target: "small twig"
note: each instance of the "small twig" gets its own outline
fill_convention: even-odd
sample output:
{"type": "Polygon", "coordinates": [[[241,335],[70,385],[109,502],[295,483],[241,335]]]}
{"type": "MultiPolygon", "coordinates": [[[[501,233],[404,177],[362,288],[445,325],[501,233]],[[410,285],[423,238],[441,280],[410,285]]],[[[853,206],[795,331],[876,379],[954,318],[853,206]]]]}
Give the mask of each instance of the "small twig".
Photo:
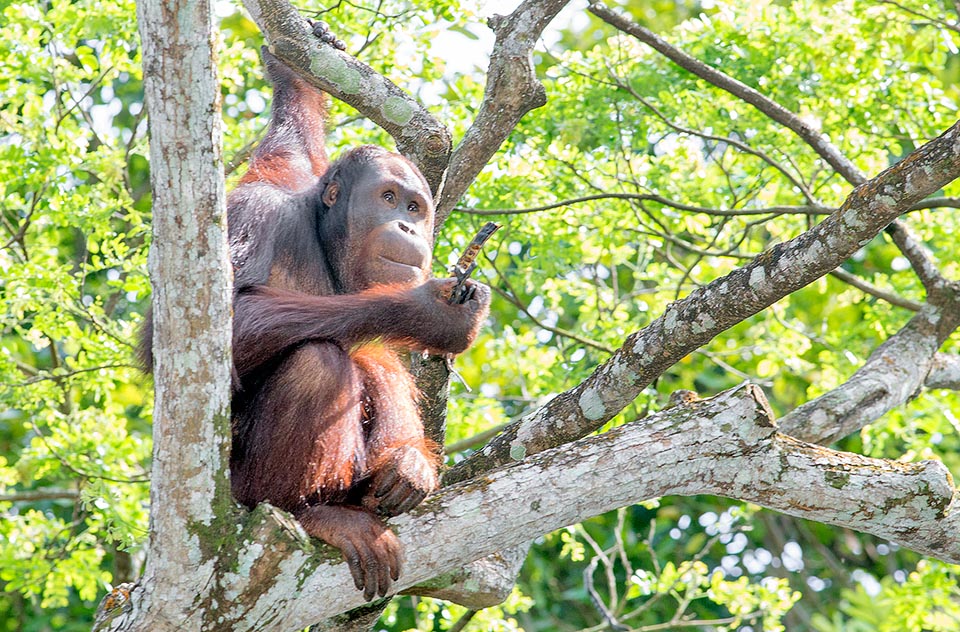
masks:
{"type": "Polygon", "coordinates": [[[583,337],[564,329],[549,326],[537,318],[531,313],[526,305],[518,298],[516,293],[504,274],[497,267],[491,260],[491,266],[505,287],[506,291],[500,289],[494,286],[490,286],[492,290],[516,307],[528,317],[530,318],[534,325],[559,336],[565,337],[587,346],[609,354],[613,352],[613,348],[598,342],[583,337]]]}
{"type": "Polygon", "coordinates": [[[48,491],[26,491],[7,494],[0,494],[0,502],[33,502],[49,500],[76,500],[79,496],[79,492],[72,490],[50,490],[48,491]]]}
{"type": "MultiPolygon", "coordinates": [[[[57,91],[62,95],[68,96],[73,102],[71,106],[59,116],[55,123],[53,131],[54,135],[58,134],[59,127],[68,115],[75,109],[80,108],[80,112],[82,116],[90,116],[86,109],[81,107],[83,100],[90,96],[94,91],[100,87],[103,80],[114,70],[112,65],[101,72],[99,76],[90,83],[87,89],[79,99],[75,98],[72,92],[67,88],[62,91],[57,91]]],[[[98,143],[103,144],[95,132],[91,125],[91,130],[98,143]]]]}
{"type": "Polygon", "coordinates": [[[31,223],[33,214],[35,213],[40,199],[45,193],[50,183],[45,181],[34,195],[31,201],[30,207],[25,217],[15,233],[10,238],[7,242],[0,246],[0,250],[3,250],[15,243],[19,244],[26,257],[27,255],[24,239],[31,223]]]}
{"type": "Polygon", "coordinates": [[[928,298],[932,298],[941,292],[946,282],[936,265],[930,252],[902,221],[896,220],[887,227],[886,231],[908,261],[927,292],[928,298]]]}
{"type": "Polygon", "coordinates": [[[883,300],[893,305],[898,306],[916,312],[922,308],[922,304],[881,289],[840,268],[838,268],[829,273],[834,277],[870,295],[883,300]]]}
{"type": "Polygon", "coordinates": [[[760,92],[678,49],[654,33],[600,3],[590,4],[589,11],[615,28],[632,36],[651,47],[684,69],[753,106],[773,120],[793,131],[851,184],[858,185],[866,181],[866,176],[828,140],[826,136],[796,115],[760,92]]]}
{"type": "Polygon", "coordinates": [[[491,438],[496,435],[505,428],[508,424],[504,423],[480,432],[472,436],[449,444],[444,447],[444,453],[448,455],[464,451],[471,448],[484,444],[491,438]]]}
{"type": "Polygon", "coordinates": [[[137,365],[122,363],[117,363],[84,368],[58,374],[44,373],[36,373],[29,379],[19,383],[6,383],[0,382],[0,387],[13,388],[21,388],[26,386],[44,381],[51,381],[60,382],[82,373],[97,371],[104,369],[129,368],[134,369],[138,369],[137,365]]]}
{"type": "Polygon", "coordinates": [[[786,168],[764,152],[734,138],[707,134],[701,131],[681,126],[673,122],[649,101],[641,95],[628,83],[617,82],[619,86],[630,94],[671,128],[680,133],[686,134],[721,143],[729,144],[743,152],[754,156],[765,162],[778,171],[799,189],[808,202],[815,207],[819,206],[815,197],[806,184],[797,176],[791,173],[786,168]]]}
{"type": "MultiPolygon", "coordinates": [[[[584,540],[586,540],[593,550],[595,554],[594,560],[599,559],[603,564],[607,582],[607,586],[610,596],[610,603],[609,608],[611,612],[617,608],[618,599],[616,578],[614,574],[613,563],[607,551],[603,550],[600,546],[584,527],[581,524],[577,526],[577,531],[584,540]]],[[[593,572],[591,570],[591,579],[593,572]]]]}
{"type": "Polygon", "coordinates": [[[754,375],[749,374],[742,371],[721,359],[717,354],[702,349],[698,349],[697,353],[703,356],[721,368],[743,380],[747,380],[757,384],[768,388],[772,388],[774,384],[772,380],[763,380],[754,375]]]}
{"type": "Polygon", "coordinates": [[[448,630],[448,632],[462,632],[462,631],[476,615],[480,611],[473,609],[468,609],[448,630]]]}
{"type": "Polygon", "coordinates": [[[720,626],[742,621],[752,621],[761,617],[763,613],[759,611],[748,613],[748,614],[715,619],[686,619],[672,620],[667,622],[634,628],[633,632],[657,632],[661,630],[672,630],[682,628],[714,626],[720,626]]]}
{"type": "Polygon", "coordinates": [[[224,171],[225,177],[229,176],[238,168],[248,160],[262,139],[263,133],[262,130],[256,137],[240,149],[235,152],[229,161],[225,164],[224,171]]]}
{"type": "Polygon", "coordinates": [[[956,22],[950,22],[920,12],[905,6],[893,0],[875,0],[879,3],[892,5],[906,13],[927,21],[932,25],[937,25],[952,31],[956,33],[960,33],[960,25],[956,22]]]}
{"type": "Polygon", "coordinates": [[[46,448],[63,467],[75,475],[83,479],[90,479],[103,480],[118,483],[150,483],[149,475],[141,478],[129,478],[125,479],[109,477],[104,475],[90,473],[82,471],[71,465],[65,457],[48,442],[47,437],[41,430],[34,420],[31,419],[29,423],[40,440],[46,448]]]}
{"type": "Polygon", "coordinates": [[[594,587],[593,574],[601,558],[600,554],[593,557],[588,565],[584,568],[583,575],[584,585],[590,598],[591,602],[603,617],[606,622],[608,627],[618,632],[626,632],[631,629],[627,626],[623,625],[603,602],[599,594],[594,587]]]}

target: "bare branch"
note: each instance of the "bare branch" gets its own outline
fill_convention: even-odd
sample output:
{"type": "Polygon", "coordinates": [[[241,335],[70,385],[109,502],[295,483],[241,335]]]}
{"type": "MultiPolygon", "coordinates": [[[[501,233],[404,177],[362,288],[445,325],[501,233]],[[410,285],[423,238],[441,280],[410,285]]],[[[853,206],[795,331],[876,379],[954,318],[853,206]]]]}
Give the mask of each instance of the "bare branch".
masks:
{"type": "Polygon", "coordinates": [[[51,381],[60,382],[81,374],[106,370],[122,368],[135,369],[139,370],[141,368],[133,364],[119,363],[115,363],[65,371],[60,373],[40,372],[34,374],[34,376],[22,382],[16,383],[6,383],[0,382],[0,387],[15,388],[19,388],[43,381],[51,381]]]}
{"type": "Polygon", "coordinates": [[[481,216],[515,215],[539,212],[592,201],[611,199],[654,202],[674,209],[722,217],[768,215],[828,215],[837,209],[820,206],[779,206],[759,208],[727,209],[715,209],[677,202],[656,194],[614,193],[602,193],[587,195],[540,206],[521,209],[496,209],[490,210],[470,208],[456,208],[455,212],[481,216]]]}
{"type": "MultiPolygon", "coordinates": [[[[828,215],[836,211],[836,208],[814,205],[785,205],[751,208],[723,209],[705,207],[678,202],[656,194],[616,193],[599,193],[558,201],[553,203],[525,208],[483,209],[460,207],[452,212],[480,216],[497,216],[530,214],[598,200],[612,199],[655,202],[674,209],[722,217],[798,215],[807,216],[817,216],[828,215]]],[[[940,208],[960,208],[960,199],[952,198],[929,198],[912,206],[908,211],[913,211],[940,208]]]]}
{"type": "Polygon", "coordinates": [[[899,331],[883,343],[851,378],[837,388],[799,407],[780,420],[780,427],[784,433],[810,442],[826,444],[860,429],[893,408],[906,402],[922,387],[933,367],[936,353],[943,342],[960,324],[960,302],[942,308],[934,305],[926,305],[899,331]]]}
{"type": "Polygon", "coordinates": [[[448,455],[464,451],[471,448],[480,447],[504,429],[507,424],[501,424],[455,442],[445,445],[444,449],[444,453],[448,455]]]}
{"type": "Polygon", "coordinates": [[[877,2],[894,6],[906,13],[919,18],[933,25],[948,29],[956,33],[960,33],[960,23],[955,21],[951,22],[918,11],[893,0],[876,0],[877,2]]]}
{"type": "Polygon", "coordinates": [[[517,576],[530,548],[530,540],[518,546],[510,547],[474,561],[451,573],[447,573],[406,590],[404,594],[428,596],[453,602],[466,607],[480,609],[502,604],[510,594],[517,580],[517,576]]]}
{"type": "Polygon", "coordinates": [[[925,386],[929,388],[938,388],[956,390],[960,390],[960,356],[942,353],[938,353],[934,358],[933,364],[925,382],[925,386]]]}
{"type": "Polygon", "coordinates": [[[75,490],[61,490],[51,489],[49,490],[22,491],[6,494],[0,494],[0,502],[34,502],[50,500],[69,500],[76,501],[79,497],[79,493],[75,490]]]}
{"type": "Polygon", "coordinates": [[[960,198],[948,197],[939,197],[937,198],[928,198],[914,205],[913,210],[917,210],[943,208],[960,208],[960,198]]]}
{"type": "MultiPolygon", "coordinates": [[[[960,562],[960,517],[949,472],[938,462],[908,463],[871,459],[804,443],[777,433],[766,400],[757,387],[747,385],[713,398],[685,405],[542,454],[467,483],[442,490],[414,511],[391,522],[407,550],[407,568],[396,586],[399,591],[462,566],[467,562],[606,511],[652,497],[707,493],[743,499],[784,513],[867,532],[948,562],[960,562]]],[[[352,589],[347,565],[307,538],[296,523],[267,505],[259,506],[238,536],[240,560],[257,572],[226,574],[223,593],[247,598],[248,608],[222,609],[221,627],[262,632],[301,628],[362,604],[362,594],[352,589]]]]}
{"type": "Polygon", "coordinates": [[[934,301],[942,292],[947,281],[940,272],[935,263],[930,252],[903,222],[893,222],[887,229],[894,242],[910,263],[914,271],[926,290],[929,298],[934,301]]]}
{"type": "Polygon", "coordinates": [[[831,275],[856,288],[868,294],[881,299],[889,303],[915,312],[920,310],[923,306],[922,304],[905,298],[893,293],[881,289],[840,268],[838,268],[830,272],[831,275]]]}
{"type": "Polygon", "coordinates": [[[437,230],[440,228],[462,195],[526,113],[546,103],[545,90],[537,78],[533,67],[532,50],[543,29],[570,0],[526,0],[509,16],[493,16],[488,23],[497,36],[491,55],[483,101],[475,119],[451,157],[447,179],[437,206],[437,230]]]}
{"type": "Polygon", "coordinates": [[[512,424],[487,446],[447,473],[447,481],[457,481],[475,477],[478,473],[580,437],[601,427],[622,409],[667,368],[721,332],[834,269],[893,220],[918,201],[960,176],[960,122],[869,182],[854,189],[841,208],[812,229],[787,242],[776,245],[745,266],[698,289],[668,307],[665,313],[644,329],[629,336],[622,347],[584,382],[560,395],[540,409],[512,424]]]}

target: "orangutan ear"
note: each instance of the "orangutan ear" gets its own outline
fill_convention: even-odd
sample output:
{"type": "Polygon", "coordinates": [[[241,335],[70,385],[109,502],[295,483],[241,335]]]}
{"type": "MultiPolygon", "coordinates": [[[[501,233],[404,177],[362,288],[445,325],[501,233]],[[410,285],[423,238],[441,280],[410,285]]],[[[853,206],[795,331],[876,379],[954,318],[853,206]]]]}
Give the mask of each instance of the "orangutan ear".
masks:
{"type": "Polygon", "coordinates": [[[339,184],[334,181],[327,184],[322,194],[322,200],[326,206],[331,208],[335,205],[339,191],[339,184]]]}

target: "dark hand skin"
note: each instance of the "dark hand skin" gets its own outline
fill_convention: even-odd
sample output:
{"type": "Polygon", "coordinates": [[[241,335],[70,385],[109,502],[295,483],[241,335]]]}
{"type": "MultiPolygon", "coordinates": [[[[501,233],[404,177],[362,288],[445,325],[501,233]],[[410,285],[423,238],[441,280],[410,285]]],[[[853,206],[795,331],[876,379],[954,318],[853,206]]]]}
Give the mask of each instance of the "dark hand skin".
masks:
{"type": "Polygon", "coordinates": [[[364,510],[345,506],[316,505],[297,516],[307,532],[340,549],[349,568],[357,589],[363,591],[365,600],[369,601],[378,595],[382,597],[386,596],[393,582],[399,578],[403,563],[402,547],[395,535],[378,517],[364,510]]]}
{"type": "Polygon", "coordinates": [[[458,281],[454,277],[444,279],[431,279],[413,291],[412,302],[426,307],[421,316],[425,323],[445,323],[440,327],[423,326],[425,330],[420,333],[418,339],[427,351],[437,354],[460,354],[473,344],[489,311],[491,292],[488,286],[472,280],[465,281],[468,299],[462,304],[449,304],[447,298],[458,281]]]}
{"type": "Polygon", "coordinates": [[[411,446],[403,446],[389,453],[386,461],[380,465],[373,475],[369,492],[363,499],[362,503],[365,508],[387,518],[406,513],[418,505],[430,493],[438,488],[438,479],[434,463],[424,457],[421,452],[411,446]]]}

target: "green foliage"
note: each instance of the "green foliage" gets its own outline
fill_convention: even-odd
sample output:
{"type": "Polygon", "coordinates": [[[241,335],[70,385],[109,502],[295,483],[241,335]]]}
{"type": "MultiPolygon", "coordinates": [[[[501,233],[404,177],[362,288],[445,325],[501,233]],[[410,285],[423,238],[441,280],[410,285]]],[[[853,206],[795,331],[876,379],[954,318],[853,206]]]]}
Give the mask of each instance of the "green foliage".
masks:
{"type": "Polygon", "coordinates": [[[960,628],[960,592],[957,567],[947,565],[934,561],[921,561],[905,580],[887,576],[881,579],[878,585],[871,582],[869,591],[863,583],[844,591],[839,613],[830,618],[819,614],[814,616],[812,623],[816,632],[948,632],[960,628]]]}
{"type": "Polygon", "coordinates": [[[120,550],[136,551],[146,532],[149,455],[149,395],[131,364],[131,344],[148,284],[145,275],[146,214],[143,129],[137,130],[142,104],[133,3],[55,2],[47,4],[11,3],[2,10],[5,35],[0,51],[0,207],[2,219],[0,295],[5,308],[0,318],[0,403],[0,492],[6,502],[0,502],[0,580],[10,598],[0,608],[26,629],[37,606],[49,612],[47,624],[70,630],[80,604],[87,613],[112,577],[111,567],[120,550]]]}
{"type": "Polygon", "coordinates": [[[522,594],[519,589],[515,588],[503,604],[476,612],[454,604],[430,598],[397,598],[389,605],[380,620],[378,627],[386,626],[390,629],[397,630],[429,632],[435,630],[447,630],[461,620],[468,621],[463,628],[464,632],[522,632],[523,628],[518,625],[515,615],[525,612],[531,607],[532,603],[530,599],[522,594]]]}
{"type": "MultiPolygon", "coordinates": [[[[147,144],[134,2],[51,1],[0,2],[0,301],[0,630],[88,629],[96,599],[109,587],[138,573],[148,523],[151,387],[133,366],[132,349],[149,289],[146,273],[150,204],[147,144]]],[[[477,274],[497,289],[489,329],[456,364],[473,392],[453,387],[447,441],[461,441],[523,415],[587,377],[627,335],[659,316],[670,302],[810,227],[818,218],[777,207],[837,206],[851,190],[805,143],[746,104],[681,70],[638,42],[579,12],[548,32],[534,59],[548,91],[548,105],[527,115],[468,192],[436,244],[438,275],[486,218],[469,209],[510,210],[477,274]]],[[[607,624],[595,596],[621,621],[639,630],[692,617],[720,629],[854,631],[957,629],[957,570],[871,538],[703,497],[655,499],[537,540],[509,602],[474,615],[466,630],[578,630],[607,624]]],[[[955,7],[945,2],[797,1],[656,2],[620,2],[637,19],[689,53],[775,99],[822,131],[865,173],[876,174],[955,122],[960,96],[960,35],[923,14],[956,22],[955,7]]],[[[828,276],[735,327],[672,367],[612,422],[620,424],[661,408],[670,392],[685,387],[710,395],[748,378],[761,383],[779,414],[841,384],[881,342],[904,325],[911,313],[828,276]]],[[[300,4],[304,14],[328,21],[360,58],[421,99],[461,140],[483,96],[489,36],[479,1],[319,3],[300,4]],[[482,54],[467,62],[452,53],[473,43],[482,54]]],[[[219,3],[224,146],[231,182],[243,173],[245,151],[266,126],[269,95],[257,58],[262,37],[245,13],[219,3]]],[[[840,445],[873,456],[911,460],[937,458],[960,474],[960,395],[923,390],[915,399],[840,445]]],[[[895,246],[882,235],[864,246],[843,268],[880,289],[922,302],[924,290],[895,246]]],[[[960,278],[960,212],[942,208],[912,212],[906,219],[953,278],[960,278]]],[[[467,613],[457,605],[405,597],[392,603],[379,626],[393,630],[446,630],[467,613]]],[[[331,154],[361,142],[394,143],[342,104],[334,104],[331,154]]],[[[944,350],[960,350],[956,335],[944,350]]],[[[960,194],[955,182],[942,195],[960,194]]]]}

